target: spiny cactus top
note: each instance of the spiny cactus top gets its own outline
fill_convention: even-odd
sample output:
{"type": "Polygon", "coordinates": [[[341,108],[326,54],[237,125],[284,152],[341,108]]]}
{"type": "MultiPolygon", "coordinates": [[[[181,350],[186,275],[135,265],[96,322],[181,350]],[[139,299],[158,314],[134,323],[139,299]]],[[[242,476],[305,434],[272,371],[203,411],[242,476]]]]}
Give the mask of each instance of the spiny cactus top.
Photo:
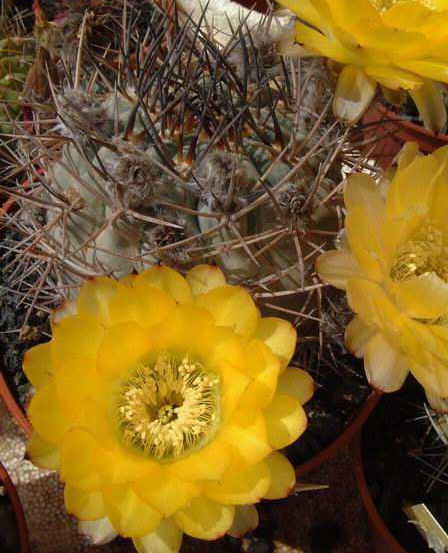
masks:
{"type": "Polygon", "coordinates": [[[448,203],[448,148],[444,147],[427,156],[419,155],[417,144],[408,143],[401,152],[396,170],[391,170],[379,186],[369,175],[359,174],[348,178],[345,191],[347,241],[341,244],[341,249],[323,253],[316,266],[322,278],[347,291],[349,303],[357,315],[347,328],[346,337],[347,346],[357,355],[363,357],[368,378],[373,386],[385,391],[394,391],[400,388],[410,370],[424,387],[429,399],[440,405],[440,398],[448,398],[448,358],[447,351],[448,329],[448,231],[446,219],[446,210],[448,203]]]}
{"type": "Polygon", "coordinates": [[[76,304],[53,324],[53,341],[31,348],[25,357],[24,370],[37,390],[28,410],[35,432],[27,448],[36,465],[59,470],[65,485],[66,508],[81,520],[81,529],[99,544],[118,534],[132,538],[139,552],[178,552],[184,533],[211,541],[228,532],[238,536],[258,524],[254,504],[264,498],[285,498],[295,484],[295,473],[287,458],[277,451],[296,440],[306,428],[306,416],[302,405],[313,393],[313,381],[302,369],[287,368],[296,346],[296,331],[288,322],[275,318],[262,318],[249,294],[241,287],[227,285],[223,273],[216,267],[203,265],[194,267],[185,277],[167,267],[157,267],[120,281],[107,278],[94,279],[85,285],[76,304]],[[161,541],[165,549],[155,547],[161,541]]]}
{"type": "Polygon", "coordinates": [[[448,3],[444,0],[337,0],[280,0],[280,4],[288,7],[301,18],[296,25],[296,41],[307,49],[331,59],[343,68],[340,73],[334,106],[336,114],[345,121],[353,122],[359,119],[375,94],[377,83],[381,85],[387,98],[395,104],[401,100],[400,91],[409,91],[427,127],[436,132],[445,126],[447,117],[442,93],[437,86],[437,82],[448,83],[448,53],[446,47],[448,36],[448,3]]]}

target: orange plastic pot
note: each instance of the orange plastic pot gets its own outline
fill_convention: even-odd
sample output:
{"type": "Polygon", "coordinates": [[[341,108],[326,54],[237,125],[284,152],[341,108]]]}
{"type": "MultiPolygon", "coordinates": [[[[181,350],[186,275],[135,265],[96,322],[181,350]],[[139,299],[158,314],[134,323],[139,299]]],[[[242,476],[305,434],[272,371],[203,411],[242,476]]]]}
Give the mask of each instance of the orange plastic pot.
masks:
{"type": "Polygon", "coordinates": [[[361,499],[368,516],[373,549],[377,553],[408,553],[393,536],[388,527],[377,510],[366,481],[362,453],[362,435],[361,431],[353,440],[352,447],[354,466],[354,471],[361,499]]]}
{"type": "Polygon", "coordinates": [[[381,101],[376,101],[368,110],[363,117],[362,122],[363,126],[362,133],[366,141],[375,141],[366,146],[372,158],[377,160],[380,165],[383,169],[387,168],[401,149],[404,143],[408,141],[418,142],[420,149],[423,153],[430,153],[441,146],[448,145],[448,135],[444,134],[437,134],[427,130],[422,126],[403,119],[398,115],[385,107],[381,101]]]}
{"type": "Polygon", "coordinates": [[[16,519],[19,533],[20,545],[20,553],[30,553],[30,548],[29,543],[27,526],[22,506],[19,499],[16,489],[4,466],[0,462],[0,483],[5,489],[12,506],[16,519]]]}

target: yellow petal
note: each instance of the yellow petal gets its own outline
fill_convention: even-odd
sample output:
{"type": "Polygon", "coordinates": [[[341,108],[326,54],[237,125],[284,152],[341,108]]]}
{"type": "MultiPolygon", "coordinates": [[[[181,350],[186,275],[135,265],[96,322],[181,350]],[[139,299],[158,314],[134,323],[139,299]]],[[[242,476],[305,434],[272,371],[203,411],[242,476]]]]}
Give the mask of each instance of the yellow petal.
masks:
{"type": "Polygon", "coordinates": [[[234,522],[227,532],[231,537],[242,538],[247,533],[256,529],[259,523],[259,517],[257,509],[254,505],[237,505],[235,508],[234,522]]]}
{"type": "Polygon", "coordinates": [[[386,201],[385,221],[390,223],[384,230],[384,243],[387,247],[391,259],[395,253],[396,248],[410,238],[427,216],[430,210],[434,191],[437,184],[441,179],[443,172],[440,168],[440,161],[434,156],[417,156],[412,162],[403,167],[399,167],[389,189],[386,201]]]}
{"type": "MultiPolygon", "coordinates": [[[[346,219],[346,230],[351,250],[356,261],[360,268],[359,273],[364,275],[372,280],[379,281],[383,281],[384,259],[384,253],[381,232],[380,221],[376,218],[370,217],[366,208],[362,205],[358,205],[348,212],[346,219]]],[[[353,274],[347,281],[348,287],[348,281],[357,276],[353,274]]]]}
{"type": "Polygon", "coordinates": [[[275,357],[265,343],[258,340],[251,340],[247,345],[245,359],[245,372],[252,380],[248,385],[242,400],[245,406],[253,405],[255,407],[263,408],[270,404],[275,393],[280,370],[280,363],[277,357],[275,357]]]}
{"type": "Polygon", "coordinates": [[[282,369],[286,368],[295,352],[297,337],[297,330],[286,320],[274,317],[266,317],[260,319],[253,338],[263,341],[280,360],[282,369]]]}
{"type": "Polygon", "coordinates": [[[182,544],[183,533],[182,532],[172,519],[164,519],[155,531],[142,537],[133,539],[133,544],[138,553],[178,553],[182,544]]]}
{"type": "Polygon", "coordinates": [[[350,52],[346,49],[336,40],[332,40],[320,32],[301,22],[297,22],[295,27],[296,35],[296,39],[299,44],[303,44],[306,49],[312,52],[318,53],[324,56],[343,64],[350,63],[352,56],[350,52]]]}
{"type": "Polygon", "coordinates": [[[264,497],[272,500],[284,498],[288,496],[294,488],[296,481],[296,477],[294,468],[285,456],[278,452],[273,452],[267,457],[265,461],[271,474],[271,485],[264,497]]]}
{"type": "Polygon", "coordinates": [[[381,196],[379,187],[371,176],[361,173],[351,175],[347,180],[344,189],[344,201],[346,208],[350,211],[360,205],[363,206],[371,219],[381,221],[383,215],[384,205],[384,201],[381,196]]]}
{"type": "Polygon", "coordinates": [[[380,66],[374,66],[370,65],[365,67],[365,71],[368,76],[389,89],[413,91],[417,89],[423,82],[419,76],[411,72],[401,70],[396,67],[380,66]]]}
{"type": "Polygon", "coordinates": [[[42,469],[55,470],[59,468],[60,458],[60,448],[54,444],[45,441],[34,431],[31,437],[28,441],[26,449],[28,455],[34,464],[42,469]]]}
{"type": "Polygon", "coordinates": [[[64,439],[61,450],[61,479],[72,486],[85,491],[96,491],[100,489],[101,485],[99,477],[96,471],[96,464],[101,453],[98,446],[90,434],[85,430],[81,428],[74,428],[67,433],[64,439]]]}
{"type": "MultiPolygon", "coordinates": [[[[447,125],[447,112],[444,97],[441,91],[436,84],[430,81],[425,81],[422,86],[410,92],[411,97],[415,104],[422,118],[426,128],[433,132],[439,132],[447,125]]],[[[448,64],[446,70],[448,75],[448,64]]]]}
{"type": "Polygon", "coordinates": [[[172,298],[162,291],[148,284],[141,283],[138,287],[134,288],[124,287],[118,292],[110,302],[109,306],[110,316],[110,324],[114,325],[127,322],[134,322],[145,328],[160,324],[172,314],[176,307],[176,303],[172,298]]]}
{"type": "Polygon", "coordinates": [[[51,347],[51,342],[41,344],[37,345],[27,351],[24,356],[23,365],[23,369],[27,378],[36,389],[38,389],[46,384],[50,381],[52,374],[51,347]]]}
{"type": "Polygon", "coordinates": [[[116,531],[124,537],[129,537],[136,538],[144,536],[156,530],[162,519],[161,514],[156,510],[140,499],[133,489],[126,485],[114,485],[112,486],[105,486],[103,491],[105,507],[107,515],[116,531]]]}
{"type": "Polygon", "coordinates": [[[428,392],[426,392],[426,398],[432,409],[438,413],[447,413],[448,411],[448,399],[437,396],[435,396],[428,392]]]}
{"type": "Polygon", "coordinates": [[[321,28],[325,25],[326,22],[324,14],[318,9],[314,6],[312,0],[301,0],[299,3],[295,0],[280,0],[279,4],[287,8],[300,17],[301,20],[311,23],[314,27],[321,28]]]}
{"type": "Polygon", "coordinates": [[[193,537],[206,540],[215,540],[223,536],[232,525],[234,516],[234,506],[222,505],[212,500],[205,497],[200,497],[192,500],[186,508],[176,513],[175,520],[179,527],[186,533],[193,537]]]}
{"type": "Polygon", "coordinates": [[[107,277],[97,277],[89,280],[82,286],[77,303],[77,311],[80,315],[97,317],[102,322],[107,325],[110,323],[109,314],[109,304],[111,300],[115,295],[123,286],[114,279],[107,277]]]}
{"type": "Polygon", "coordinates": [[[375,327],[372,327],[365,324],[359,316],[355,316],[347,326],[345,332],[345,342],[347,347],[356,357],[360,358],[364,356],[366,346],[369,341],[376,333],[375,327]]]}
{"type": "Polygon", "coordinates": [[[52,443],[56,443],[60,442],[65,434],[71,428],[71,422],[62,415],[55,388],[52,384],[47,384],[39,389],[36,394],[32,399],[28,411],[28,415],[33,427],[44,440],[52,443]]]}
{"type": "Polygon", "coordinates": [[[243,406],[234,416],[228,425],[222,429],[222,434],[227,443],[233,447],[234,451],[234,460],[237,465],[253,465],[266,457],[272,451],[269,445],[265,419],[259,411],[243,406]]]}
{"type": "Polygon", "coordinates": [[[76,315],[65,318],[53,326],[53,339],[51,343],[51,347],[52,361],[56,364],[63,364],[67,358],[82,359],[95,359],[104,334],[104,328],[98,320],[84,316],[76,315]]]}
{"type": "Polygon", "coordinates": [[[411,163],[420,155],[418,143],[414,142],[406,142],[403,146],[400,151],[397,155],[395,161],[394,161],[400,170],[403,170],[411,163]]]}
{"type": "MultiPolygon", "coordinates": [[[[448,83],[448,63],[435,60],[426,59],[424,60],[400,60],[400,66],[419,75],[427,78],[429,82],[433,81],[438,82],[448,83]]],[[[433,82],[433,86],[435,86],[433,82]]]]}
{"type": "Polygon", "coordinates": [[[102,493],[100,491],[88,492],[77,489],[69,485],[66,485],[64,491],[64,499],[67,512],[75,516],[80,520],[91,521],[99,519],[105,516],[104,502],[102,493]]]}
{"type": "Polygon", "coordinates": [[[248,292],[242,286],[231,286],[229,285],[216,288],[196,298],[196,304],[211,313],[215,319],[216,325],[232,328],[238,334],[244,337],[249,337],[254,333],[258,325],[259,319],[259,312],[248,292]]]}
{"type": "Polygon", "coordinates": [[[390,343],[399,343],[403,325],[403,317],[396,307],[386,295],[383,288],[379,285],[366,279],[354,278],[348,282],[347,297],[348,301],[352,309],[359,314],[365,325],[381,330],[390,343]]]}
{"type": "Polygon", "coordinates": [[[89,543],[93,545],[103,545],[110,542],[118,535],[107,516],[100,519],[92,521],[79,521],[78,528],[79,532],[89,538],[89,543]]]}
{"type": "Polygon", "coordinates": [[[221,287],[226,285],[226,280],[224,274],[217,266],[207,265],[197,265],[186,274],[186,279],[191,288],[193,295],[196,296],[206,293],[214,288],[221,287]]]}
{"type": "Polygon", "coordinates": [[[196,482],[200,480],[219,480],[228,468],[231,461],[231,450],[228,444],[222,440],[214,438],[209,444],[197,452],[192,454],[185,458],[166,466],[166,471],[180,479],[192,482],[196,482]]]}
{"type": "Polygon", "coordinates": [[[50,316],[50,320],[52,325],[57,324],[63,319],[69,316],[77,315],[77,308],[76,301],[72,300],[65,300],[64,302],[54,309],[50,316]]]}
{"type": "MultiPolygon", "coordinates": [[[[220,365],[220,372],[221,402],[222,420],[225,424],[233,415],[242,402],[248,401],[252,405],[263,404],[267,399],[261,396],[262,391],[269,392],[272,387],[272,380],[277,377],[273,373],[278,370],[278,361],[274,358],[273,363],[270,365],[265,361],[261,368],[257,379],[253,381],[245,374],[231,366],[220,365]]],[[[256,355],[249,357],[253,360],[256,355]]]]}
{"type": "Polygon", "coordinates": [[[225,473],[219,481],[213,482],[206,484],[204,491],[207,496],[219,503],[234,505],[241,505],[257,503],[266,495],[271,483],[271,476],[267,466],[263,460],[256,464],[242,470],[238,469],[231,469],[225,473]]]}
{"type": "Polygon", "coordinates": [[[316,270],[320,278],[324,281],[329,283],[337,288],[344,290],[346,289],[348,279],[359,274],[360,269],[352,253],[347,250],[331,250],[321,254],[316,261],[316,270]]]}
{"type": "Polygon", "coordinates": [[[99,374],[112,378],[125,374],[139,363],[144,361],[149,354],[151,348],[150,343],[149,332],[135,322],[126,322],[108,328],[106,331],[98,353],[97,364],[99,374]]]}
{"type": "Polygon", "coordinates": [[[298,368],[294,368],[290,367],[284,372],[279,379],[277,390],[277,393],[283,395],[288,395],[293,397],[303,405],[310,400],[314,393],[315,387],[313,379],[310,374],[303,370],[298,368]]]}
{"type": "Polygon", "coordinates": [[[160,479],[153,476],[140,480],[133,485],[133,489],[141,498],[146,503],[147,503],[165,516],[169,517],[182,508],[195,496],[199,495],[201,489],[197,484],[181,480],[171,475],[161,475],[160,479]]]}
{"type": "Polygon", "coordinates": [[[304,410],[299,401],[292,397],[287,395],[276,395],[273,402],[264,412],[268,436],[268,441],[273,449],[280,449],[289,445],[299,438],[299,437],[305,430],[307,426],[307,418],[304,410]]]}
{"type": "Polygon", "coordinates": [[[99,381],[96,371],[96,364],[94,360],[88,359],[73,359],[69,358],[63,366],[55,368],[54,385],[59,401],[61,411],[68,419],[81,426],[85,425],[85,409],[91,399],[95,397],[98,392],[98,385],[99,381]]]}
{"type": "Polygon", "coordinates": [[[409,362],[400,353],[388,343],[380,333],[377,333],[367,344],[364,357],[364,363],[367,379],[373,388],[386,392],[393,392],[399,390],[402,386],[409,372],[409,362]]]}
{"type": "Polygon", "coordinates": [[[148,284],[159,289],[178,303],[189,303],[193,299],[191,290],[189,285],[185,279],[181,274],[174,270],[164,266],[156,266],[145,271],[137,276],[134,282],[134,287],[138,288],[140,284],[148,284]]]}
{"type": "Polygon", "coordinates": [[[431,319],[439,317],[448,312],[448,284],[434,273],[430,272],[417,277],[412,277],[406,280],[394,284],[393,289],[396,294],[396,301],[399,308],[409,316],[414,318],[431,319]]]}
{"type": "Polygon", "coordinates": [[[387,87],[383,85],[382,89],[384,97],[389,103],[398,108],[402,106],[406,100],[408,94],[404,90],[398,89],[400,90],[395,90],[387,87]]]}
{"type": "Polygon", "coordinates": [[[333,107],[334,115],[346,124],[355,124],[362,116],[369,106],[375,95],[376,89],[376,84],[375,80],[369,77],[361,70],[354,66],[348,65],[343,68],[338,80],[333,107]]]}

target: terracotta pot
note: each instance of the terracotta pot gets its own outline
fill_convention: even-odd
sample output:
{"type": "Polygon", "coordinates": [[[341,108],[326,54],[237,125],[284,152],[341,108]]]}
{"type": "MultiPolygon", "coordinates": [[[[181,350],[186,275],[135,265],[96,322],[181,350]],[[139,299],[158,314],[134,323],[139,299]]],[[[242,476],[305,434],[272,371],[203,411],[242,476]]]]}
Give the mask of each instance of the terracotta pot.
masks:
{"type": "Polygon", "coordinates": [[[363,117],[362,122],[364,126],[362,130],[362,134],[367,141],[376,137],[379,139],[376,144],[370,144],[365,148],[370,151],[374,145],[371,156],[377,160],[382,168],[387,168],[398,153],[405,142],[410,141],[416,142],[420,145],[420,150],[425,153],[430,153],[441,146],[448,145],[448,135],[444,134],[436,134],[426,129],[422,126],[400,118],[400,116],[386,108],[381,101],[376,101],[369,109],[363,117]]]}
{"type": "Polygon", "coordinates": [[[30,550],[28,536],[28,531],[22,506],[18,497],[16,489],[7,472],[3,465],[0,462],[0,483],[5,489],[14,511],[17,523],[20,542],[20,553],[30,553],[30,550]]]}
{"type": "Polygon", "coordinates": [[[375,553],[407,553],[406,551],[394,537],[380,515],[377,510],[366,481],[362,455],[362,434],[360,431],[353,441],[352,446],[354,466],[354,472],[357,482],[360,496],[368,516],[373,546],[375,553]]]}
{"type": "Polygon", "coordinates": [[[28,437],[32,435],[32,429],[31,425],[26,416],[21,406],[18,404],[10,390],[8,384],[4,375],[0,372],[0,397],[5,404],[7,409],[12,416],[23,430],[28,437]]]}
{"type": "Polygon", "coordinates": [[[355,436],[360,433],[364,424],[372,413],[381,397],[382,393],[377,391],[372,391],[365,403],[361,407],[352,420],[338,438],[327,447],[308,461],[300,465],[296,469],[296,476],[300,478],[316,469],[332,458],[340,450],[351,443],[355,436]]]}

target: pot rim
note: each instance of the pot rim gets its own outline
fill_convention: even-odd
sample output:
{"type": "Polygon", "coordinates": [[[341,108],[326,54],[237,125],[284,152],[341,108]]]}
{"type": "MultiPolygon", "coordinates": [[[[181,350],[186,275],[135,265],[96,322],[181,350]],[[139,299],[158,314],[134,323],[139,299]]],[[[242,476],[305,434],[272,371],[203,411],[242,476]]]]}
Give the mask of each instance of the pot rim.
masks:
{"type": "Polygon", "coordinates": [[[23,509],[15,487],[6,469],[0,461],[0,481],[5,489],[13,508],[19,532],[20,546],[20,553],[30,553],[30,551],[27,526],[23,509]]]}
{"type": "Polygon", "coordinates": [[[352,445],[352,451],[354,466],[354,473],[361,499],[368,516],[370,524],[375,532],[388,547],[388,553],[408,553],[392,534],[385,522],[379,513],[377,509],[367,483],[364,470],[364,466],[362,452],[362,430],[354,438],[352,445]]]}

